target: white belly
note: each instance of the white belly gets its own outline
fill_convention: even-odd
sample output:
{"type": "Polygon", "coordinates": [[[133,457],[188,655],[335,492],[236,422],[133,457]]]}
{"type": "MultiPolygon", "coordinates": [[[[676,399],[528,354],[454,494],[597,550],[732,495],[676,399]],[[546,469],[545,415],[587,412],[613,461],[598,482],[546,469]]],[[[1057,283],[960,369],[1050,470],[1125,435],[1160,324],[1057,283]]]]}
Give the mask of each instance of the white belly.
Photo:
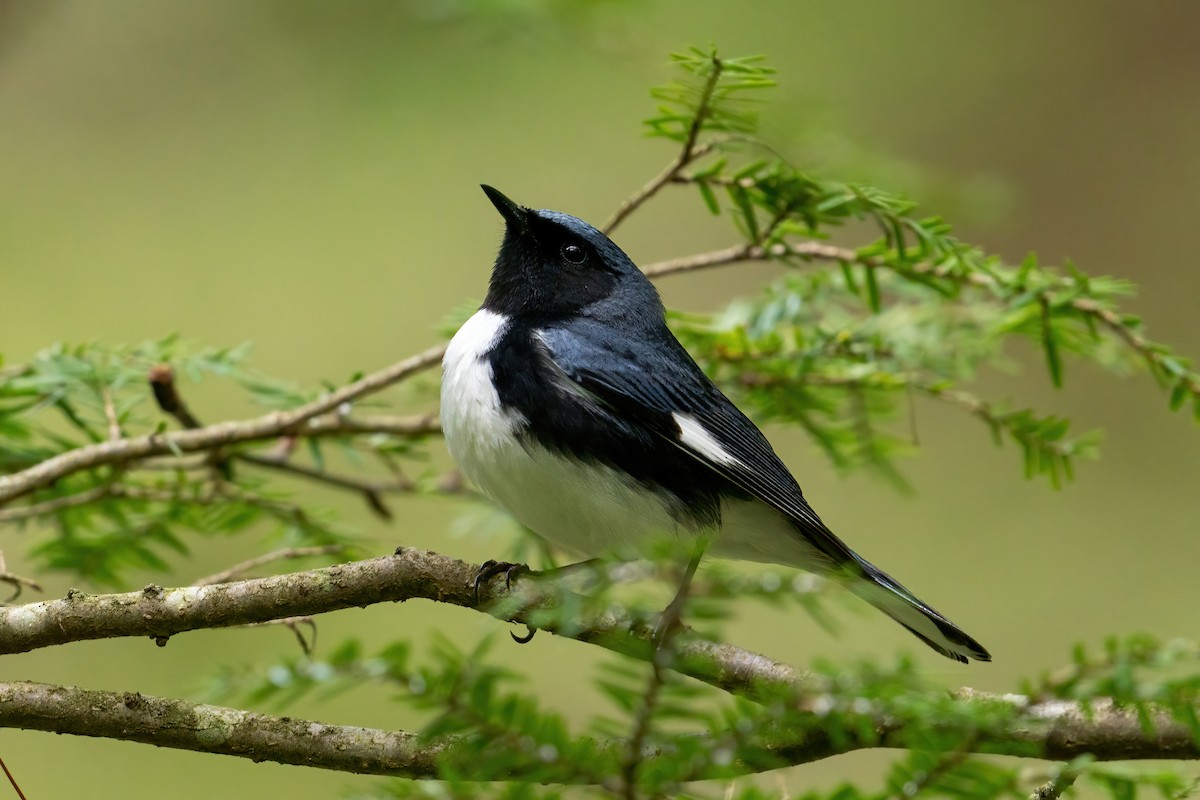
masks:
{"type": "Polygon", "coordinates": [[[651,491],[616,470],[600,465],[583,463],[559,455],[533,443],[523,443],[516,435],[526,422],[519,413],[503,408],[492,383],[492,367],[484,356],[504,332],[506,320],[501,316],[481,309],[460,329],[449,345],[443,364],[441,416],[447,446],[462,472],[480,490],[512,514],[521,523],[553,543],[580,554],[633,553],[653,538],[682,531],[664,503],[651,491]]]}
{"type": "Polygon", "coordinates": [[[797,567],[821,574],[829,571],[829,560],[802,538],[783,514],[762,502],[752,500],[726,499],[721,505],[721,529],[709,546],[708,553],[715,557],[797,567]]]}

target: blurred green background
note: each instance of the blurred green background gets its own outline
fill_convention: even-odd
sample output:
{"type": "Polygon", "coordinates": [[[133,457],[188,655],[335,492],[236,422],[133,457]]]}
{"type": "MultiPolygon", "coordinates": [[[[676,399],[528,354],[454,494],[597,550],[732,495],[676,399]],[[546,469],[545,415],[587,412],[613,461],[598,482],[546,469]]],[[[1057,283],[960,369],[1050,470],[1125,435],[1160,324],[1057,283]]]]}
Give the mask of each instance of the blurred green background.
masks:
{"type": "MultiPolygon", "coordinates": [[[[865,178],[913,195],[957,223],[960,235],[1016,261],[1027,252],[1136,280],[1142,291],[1130,308],[1148,318],[1150,336],[1200,355],[1195,308],[1200,286],[1191,240],[1200,211],[1200,5],[1183,2],[758,2],[742,4],[688,0],[588,3],[411,0],[407,2],[0,2],[0,353],[17,362],[53,341],[137,341],[173,332],[212,345],[254,340],[256,366],[305,385],[379,367],[435,342],[445,315],[482,295],[502,224],[476,185],[488,181],[524,204],[560,209],[598,222],[674,155],[667,143],[641,138],[639,122],[653,110],[646,88],[672,78],[666,53],[713,40],[728,54],[767,53],[783,84],[764,111],[765,135],[798,164],[830,174],[865,178]]],[[[989,376],[983,389],[1109,431],[1101,463],[1080,465],[1078,482],[1060,493],[1022,479],[1018,452],[993,447],[983,427],[946,406],[919,406],[922,454],[903,465],[918,492],[905,498],[868,476],[839,477],[797,433],[771,432],[817,508],[850,542],[988,645],[997,662],[963,669],[937,658],[880,615],[845,616],[847,635],[834,640],[801,615],[747,608],[735,641],[789,662],[908,651],[946,684],[1007,691],[1017,678],[1063,664],[1072,642],[1118,633],[1197,635],[1200,433],[1144,376],[1121,381],[1069,364],[1067,390],[1049,390],[1041,364],[1029,361],[1018,377],[989,376]]],[[[3,730],[0,751],[30,797],[330,796],[377,780],[118,743],[3,730]]],[[[136,640],[79,644],[3,659],[0,676],[195,698],[221,662],[271,660],[296,648],[286,630],[212,631],[177,637],[164,649],[136,640]]],[[[320,622],[323,646],[355,634],[372,646],[442,630],[466,647],[502,626],[464,610],[414,603],[338,613],[320,622]]],[[[694,194],[669,195],[623,227],[617,241],[639,262],[730,244],[735,233],[707,216],[694,194]]],[[[356,499],[329,497],[384,552],[401,543],[483,560],[499,546],[449,533],[461,507],[424,500],[402,501],[390,527],[367,515],[356,499]]],[[[532,674],[547,704],[582,719],[598,652],[544,635],[524,648],[499,644],[495,656],[532,674]]],[[[760,265],[671,280],[661,287],[673,307],[705,311],[772,278],[779,268],[760,265]]],[[[333,702],[305,704],[288,713],[339,723],[402,728],[415,722],[370,688],[333,702]]],[[[789,771],[781,779],[795,791],[865,774],[882,763],[880,754],[857,754],[789,771]]],[[[203,420],[251,412],[234,388],[216,385],[194,395],[203,420]]],[[[173,580],[183,584],[245,555],[225,542],[180,566],[173,580]]],[[[14,571],[33,569],[22,557],[38,534],[8,531],[0,545],[14,571]]],[[[62,577],[43,576],[51,597],[68,587],[62,577]]]]}

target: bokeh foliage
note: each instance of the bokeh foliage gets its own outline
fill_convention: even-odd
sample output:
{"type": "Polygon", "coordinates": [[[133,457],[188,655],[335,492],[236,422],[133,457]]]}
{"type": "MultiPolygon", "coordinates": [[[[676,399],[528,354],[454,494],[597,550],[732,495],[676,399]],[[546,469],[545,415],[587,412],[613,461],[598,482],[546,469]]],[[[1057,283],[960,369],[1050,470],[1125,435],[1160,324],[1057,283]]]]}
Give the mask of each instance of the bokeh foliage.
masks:
{"type": "MultiPolygon", "coordinates": [[[[727,59],[705,49],[676,56],[682,79],[654,92],[661,106],[646,124],[650,134],[676,142],[682,153],[633,211],[665,184],[690,184],[711,213],[730,221],[745,244],[730,261],[776,260],[792,268],[781,279],[712,316],[674,315],[675,330],[713,377],[758,419],[801,427],[839,469],[872,469],[903,485],[902,456],[918,448],[905,410],[916,393],[935,398],[974,416],[997,442],[1017,445],[1026,475],[1058,485],[1074,476],[1074,460],[1098,453],[1095,432],[1071,437],[1066,419],[975,394],[971,384],[981,372],[1003,361],[1014,341],[1031,342],[1041,350],[1051,384],[1062,386],[1073,358],[1119,375],[1143,366],[1164,389],[1168,406],[1200,416],[1200,378],[1187,360],[1143,335],[1140,321],[1117,304],[1133,290],[1129,282],[1041,265],[1034,255],[1013,266],[957,240],[944,220],[918,215],[915,203],[884,190],[801,172],[757,139],[754,110],[773,73],[757,58],[727,59]],[[834,232],[863,237],[857,248],[828,244],[834,232]]],[[[798,712],[785,700],[750,703],[614,658],[596,680],[614,707],[575,732],[512,672],[488,664],[485,648],[465,652],[446,640],[419,659],[400,641],[371,654],[351,639],[323,659],[295,659],[249,671],[230,670],[216,680],[216,692],[251,704],[294,701],[312,692],[349,691],[367,682],[382,682],[429,718],[425,734],[466,737],[440,784],[388,783],[374,796],[480,796],[480,777],[594,781],[607,792],[634,792],[609,775],[628,753],[597,762],[594,739],[627,734],[653,696],[652,726],[642,740],[654,757],[637,756],[637,791],[649,796],[721,793],[719,787],[687,785],[701,771],[729,765],[729,775],[786,764],[766,757],[770,737],[823,736],[876,744],[877,731],[861,727],[865,710],[905,721],[907,755],[898,760],[882,794],[849,783],[826,797],[843,799],[928,794],[977,798],[1026,794],[1019,766],[970,755],[966,743],[1003,725],[1009,709],[987,706],[965,715],[922,680],[910,663],[815,665],[829,683],[818,713],[798,712]]],[[[264,533],[264,549],[335,545],[352,549],[356,539],[327,513],[305,507],[270,478],[279,463],[294,465],[307,477],[361,493],[377,514],[391,514],[379,492],[439,494],[458,489],[427,466],[428,438],[375,431],[216,449],[205,457],[112,463],[78,472],[0,511],[2,523],[52,518],[57,534],[34,551],[38,564],[101,585],[120,586],[131,568],[169,571],[172,557],[197,546],[197,536],[264,533]]],[[[0,373],[0,464],[10,473],[91,442],[166,430],[166,419],[152,404],[146,376],[162,362],[192,379],[228,378],[267,407],[295,408],[329,387],[305,391],[247,369],[245,348],[188,350],[174,337],[134,347],[55,346],[0,373]]],[[[1099,658],[1078,650],[1069,671],[1030,683],[1030,696],[1084,702],[1103,696],[1140,710],[1159,706],[1197,731],[1196,644],[1115,640],[1099,658]]],[[[714,569],[688,611],[712,636],[722,635],[724,596],[756,596],[825,614],[821,592],[787,592],[785,577],[755,584],[714,569]]],[[[1172,798],[1189,789],[1172,771],[1127,771],[1082,760],[1063,766],[1064,774],[1087,776],[1118,799],[1151,785],[1172,798]]],[[[554,796],[560,792],[523,783],[495,791],[497,796],[554,796]]],[[[661,266],[659,274],[704,266],[686,256],[661,266]]],[[[759,785],[745,785],[729,797],[772,796],[759,785]]],[[[403,402],[425,408],[429,398],[418,392],[403,402]]],[[[606,602],[608,586],[595,586],[595,599],[606,602]]]]}

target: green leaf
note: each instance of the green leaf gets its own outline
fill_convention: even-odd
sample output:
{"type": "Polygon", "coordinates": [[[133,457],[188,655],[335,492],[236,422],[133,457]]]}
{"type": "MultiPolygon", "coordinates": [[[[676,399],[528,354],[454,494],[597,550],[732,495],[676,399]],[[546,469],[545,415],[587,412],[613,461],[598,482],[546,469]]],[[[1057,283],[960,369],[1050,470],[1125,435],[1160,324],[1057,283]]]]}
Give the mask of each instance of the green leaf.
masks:
{"type": "Polygon", "coordinates": [[[1043,299],[1041,303],[1042,315],[1042,341],[1048,369],[1052,383],[1057,388],[1061,388],[1063,384],[1063,370],[1057,337],[1049,305],[1043,299]]]}
{"type": "Polygon", "coordinates": [[[714,192],[710,184],[703,182],[696,183],[696,185],[703,201],[712,215],[719,215],[721,211],[719,203],[714,192]]]}
{"type": "Polygon", "coordinates": [[[867,291],[868,304],[873,313],[879,314],[882,310],[882,306],[881,295],[876,274],[876,268],[869,264],[864,267],[865,284],[867,291]]]}

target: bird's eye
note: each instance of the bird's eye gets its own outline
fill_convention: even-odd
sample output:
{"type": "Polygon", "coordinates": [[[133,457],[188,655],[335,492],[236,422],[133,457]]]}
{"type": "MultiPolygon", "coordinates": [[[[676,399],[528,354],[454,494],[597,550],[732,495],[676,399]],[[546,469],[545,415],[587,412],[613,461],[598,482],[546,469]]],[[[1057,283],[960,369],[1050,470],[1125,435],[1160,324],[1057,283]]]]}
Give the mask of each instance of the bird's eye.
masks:
{"type": "Polygon", "coordinates": [[[586,259],[586,253],[584,249],[578,245],[574,244],[565,244],[561,250],[561,254],[566,261],[572,264],[578,265],[583,263],[586,259]]]}

